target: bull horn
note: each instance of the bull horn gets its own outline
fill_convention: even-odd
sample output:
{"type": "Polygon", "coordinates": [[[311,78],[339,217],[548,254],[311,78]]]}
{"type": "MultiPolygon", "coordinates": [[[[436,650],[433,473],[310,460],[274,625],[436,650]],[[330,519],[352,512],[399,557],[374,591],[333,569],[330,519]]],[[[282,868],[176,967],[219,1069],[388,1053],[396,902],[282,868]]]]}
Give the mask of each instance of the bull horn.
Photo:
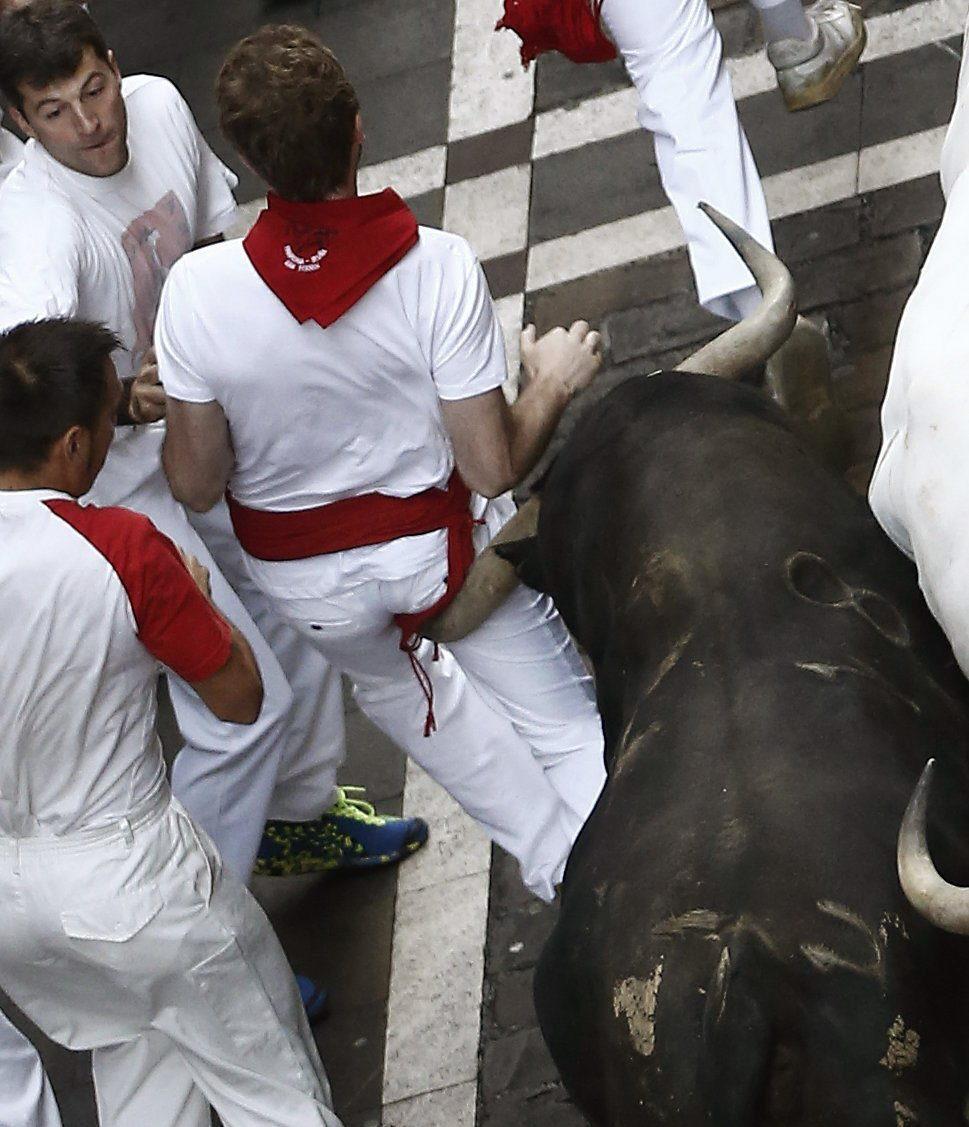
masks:
{"type": "Polygon", "coordinates": [[[459,640],[481,625],[490,615],[511,593],[518,581],[514,566],[498,556],[494,549],[498,545],[536,535],[540,501],[533,495],[495,536],[475,561],[456,599],[438,615],[424,623],[420,631],[423,636],[433,641],[446,643],[459,640]]]}
{"type": "Polygon", "coordinates": [[[924,769],[907,808],[898,836],[897,865],[901,887],[907,899],[920,914],[940,929],[962,935],[969,935],[969,889],[950,884],[939,874],[930,856],[926,836],[926,818],[929,793],[935,761],[930,758],[924,769]]]}
{"type": "Polygon", "coordinates": [[[785,342],[792,332],[796,318],[794,281],[785,265],[773,254],[761,245],[748,233],[708,204],[700,202],[699,206],[730,242],[751,272],[762,294],[762,302],[754,314],[733,326],[681,363],[676,370],[716,375],[728,379],[734,379],[762,364],[785,342]]]}

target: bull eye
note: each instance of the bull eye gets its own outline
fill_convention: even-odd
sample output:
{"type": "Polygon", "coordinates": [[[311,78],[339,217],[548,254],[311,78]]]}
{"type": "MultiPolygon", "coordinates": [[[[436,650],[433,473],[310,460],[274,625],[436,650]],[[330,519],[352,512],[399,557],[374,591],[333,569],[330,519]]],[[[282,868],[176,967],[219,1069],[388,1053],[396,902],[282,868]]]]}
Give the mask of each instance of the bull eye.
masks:
{"type": "Polygon", "coordinates": [[[856,608],[881,635],[898,646],[910,646],[910,634],[906,623],[900,612],[884,597],[874,592],[865,590],[857,592],[854,601],[856,608]]]}
{"type": "Polygon", "coordinates": [[[821,557],[809,552],[797,552],[787,560],[787,576],[789,584],[797,595],[811,602],[833,606],[846,605],[851,595],[850,591],[821,557]]]}

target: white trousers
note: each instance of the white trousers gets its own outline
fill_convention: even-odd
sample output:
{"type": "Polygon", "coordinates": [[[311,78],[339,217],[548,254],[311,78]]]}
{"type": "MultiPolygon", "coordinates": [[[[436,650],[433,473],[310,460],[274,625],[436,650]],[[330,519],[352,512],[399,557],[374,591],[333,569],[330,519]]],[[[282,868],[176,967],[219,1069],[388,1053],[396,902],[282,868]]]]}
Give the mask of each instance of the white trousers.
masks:
{"type": "Polygon", "coordinates": [[[705,0],[605,0],[601,15],[605,30],[619,51],[639,96],[639,124],[652,133],[660,179],[683,229],[700,302],[711,312],[736,320],[749,313],[759,301],[759,293],[747,268],[713,224],[697,208],[698,201],[708,202],[748,231],[764,246],[773,249],[765,199],[751,151],[737,115],[730,80],[722,59],[722,43],[705,0]]]}
{"type": "Polygon", "coordinates": [[[53,1092],[37,1051],[0,1010],[0,1124],[4,1127],[61,1127],[61,1121],[53,1092]]]}
{"type": "Polygon", "coordinates": [[[99,1121],[105,1127],[208,1127],[210,1103],[227,1127],[340,1127],[290,966],[265,915],[242,884],[222,869],[216,849],[165,790],[141,811],[102,831],[52,839],[0,840],[0,977],[13,1000],[53,1040],[72,1049],[91,1050],[99,1121]]]}
{"type": "MultiPolygon", "coordinates": [[[[268,816],[303,820],[318,816],[332,800],[334,772],[343,754],[342,704],[338,677],[327,670],[321,657],[282,626],[276,639],[294,677],[304,661],[298,708],[293,708],[293,694],[283,669],[250,613],[170,491],[155,448],[153,471],[145,473],[146,444],[138,436],[130,449],[115,441],[107,467],[88,497],[98,504],[123,506],[148,516],[164,535],[195,556],[209,570],[214,603],[248,638],[264,681],[264,700],[260,716],[252,726],[225,723],[217,719],[189,686],[173,675],[169,679],[172,703],[184,743],[172,769],[173,791],[219,847],[227,868],[243,881],[248,881],[268,816]]],[[[240,560],[241,549],[235,546],[236,567],[232,567],[234,538],[219,535],[218,514],[207,526],[235,583],[246,574],[240,560]]],[[[256,609],[268,631],[265,599],[259,598],[256,609]]],[[[242,589],[251,598],[260,594],[248,579],[242,589]]]]}
{"type": "MultiPolygon", "coordinates": [[[[604,784],[603,739],[591,681],[551,601],[520,586],[500,609],[471,636],[442,650],[435,662],[431,645],[423,642],[417,655],[431,682],[437,730],[427,738],[423,734],[427,705],[407,656],[399,648],[400,634],[392,616],[429,606],[442,594],[446,565],[443,534],[436,533],[351,552],[274,564],[250,560],[251,572],[280,612],[337,667],[350,676],[363,711],[461,804],[492,838],[518,860],[525,885],[544,899],[552,899],[572,844],[604,784]]],[[[480,536],[479,550],[510,510],[492,505],[489,533],[480,536]]]]}

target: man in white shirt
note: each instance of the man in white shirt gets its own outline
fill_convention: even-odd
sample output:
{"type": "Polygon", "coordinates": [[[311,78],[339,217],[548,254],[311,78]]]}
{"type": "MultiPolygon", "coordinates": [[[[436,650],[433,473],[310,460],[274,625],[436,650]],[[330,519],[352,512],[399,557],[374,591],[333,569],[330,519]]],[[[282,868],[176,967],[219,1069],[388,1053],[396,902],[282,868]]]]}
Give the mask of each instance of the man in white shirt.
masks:
{"type": "Polygon", "coordinates": [[[240,881],[222,868],[216,848],[171,795],[155,726],[155,683],[161,663],[175,671],[225,724],[251,725],[262,707],[262,685],[251,647],[211,603],[206,571],[137,513],[76,503],[90,490],[109,450],[121,389],[111,358],[119,341],[100,324],[56,319],[22,325],[0,336],[0,716],[5,737],[0,772],[0,982],[45,1034],[66,1047],[92,1050],[99,1119],[107,1127],[209,1127],[211,1104],[227,1127],[259,1124],[340,1127],[292,973],[266,917],[240,881]]]}
{"type": "Polygon", "coordinates": [[[351,678],[366,711],[518,859],[525,884],[550,899],[574,839],[597,798],[604,778],[601,729],[590,680],[551,602],[520,587],[486,625],[439,655],[419,638],[420,622],[455,594],[475,552],[514,510],[505,493],[537,460],[571,394],[588,383],[599,366],[598,338],[583,322],[524,344],[531,384],[511,409],[500,391],[507,374],[503,342],[482,270],[464,239],[418,225],[395,192],[356,197],[356,171],[362,138],[355,94],[336,60],[310,32],[298,27],[270,27],[238,45],[223,68],[219,88],[223,127],[242,155],[272,185],[269,207],[243,242],[208,248],[176,265],[163,292],[155,340],[170,407],[164,460],[175,495],[204,511],[231,487],[230,512],[254,577],[281,613],[351,678]]]}
{"type": "MultiPolygon", "coordinates": [[[[234,177],[209,150],[179,92],[164,79],[144,76],[123,79],[94,21],[74,0],[38,0],[4,16],[0,41],[0,83],[17,125],[31,137],[23,160],[0,190],[0,328],[45,315],[79,315],[107,323],[122,341],[115,359],[128,394],[127,421],[147,425],[163,417],[164,401],[150,346],[159,290],[172,264],[196,244],[217,238],[235,216],[234,177]]],[[[308,830],[304,837],[321,845],[306,863],[319,868],[359,861],[332,844],[348,839],[365,860],[401,857],[426,840],[426,826],[418,819],[380,820],[338,792],[339,804],[321,817],[334,800],[335,769],[343,754],[342,706],[338,681],[319,654],[273,616],[247,575],[236,542],[220,528],[219,513],[205,535],[212,546],[211,554],[169,491],[160,467],[161,426],[121,427],[92,499],[136,509],[207,565],[218,605],[248,634],[266,685],[265,705],[256,724],[245,730],[222,724],[205,711],[185,685],[171,678],[173,704],[186,744],[172,768],[174,789],[215,839],[229,868],[247,880],[261,845],[276,849],[273,839],[263,840],[263,824],[308,830]],[[375,858],[351,835],[355,826],[378,846],[375,858]]]]}

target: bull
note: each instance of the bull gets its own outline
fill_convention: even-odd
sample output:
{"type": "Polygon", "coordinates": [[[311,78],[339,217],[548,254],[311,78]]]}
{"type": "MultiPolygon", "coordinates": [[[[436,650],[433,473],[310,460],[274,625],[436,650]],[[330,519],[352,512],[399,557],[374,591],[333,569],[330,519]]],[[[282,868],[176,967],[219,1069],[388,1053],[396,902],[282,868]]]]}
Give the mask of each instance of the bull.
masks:
{"type": "Polygon", "coordinates": [[[626,379],[585,412],[546,473],[538,499],[529,502],[434,632],[444,640],[471,627],[516,577],[551,595],[594,667],[606,742],[608,781],[569,858],[557,922],[536,969],[534,998],[543,1035],[575,1104],[598,1127],[700,1127],[955,1127],[963,1124],[969,1080],[969,943],[923,918],[969,881],[969,767],[969,690],[918,589],[914,569],[878,529],[863,501],[818,460],[781,411],[756,388],[726,379],[764,360],[791,328],[792,287],[784,267],[734,229],[731,233],[766,295],[760,314],[726,333],[677,371],[626,379]],[[903,837],[910,891],[917,884],[917,911],[904,895],[895,872],[896,835],[928,751],[946,784],[935,788],[928,814],[923,786],[903,837]]]}

